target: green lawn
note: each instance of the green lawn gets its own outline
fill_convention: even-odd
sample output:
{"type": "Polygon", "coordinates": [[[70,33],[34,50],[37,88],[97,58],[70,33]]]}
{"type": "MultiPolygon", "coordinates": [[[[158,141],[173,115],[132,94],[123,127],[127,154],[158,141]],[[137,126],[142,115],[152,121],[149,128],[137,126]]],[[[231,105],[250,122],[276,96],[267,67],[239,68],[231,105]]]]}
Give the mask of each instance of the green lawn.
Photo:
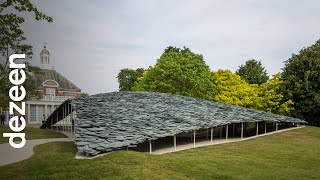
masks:
{"type": "MultiPolygon", "coordinates": [[[[67,137],[63,134],[58,132],[53,131],[45,130],[38,128],[26,127],[24,131],[26,134],[26,139],[28,140],[35,139],[52,138],[65,138],[67,137]]],[[[8,126],[2,127],[4,126],[0,126],[0,144],[4,143],[8,143],[8,139],[10,138],[4,138],[2,134],[2,133],[13,132],[8,126]]],[[[14,139],[19,141],[21,139],[14,139]]]]}
{"type": "Polygon", "coordinates": [[[113,179],[291,179],[320,179],[320,128],[312,127],[305,127],[305,128],[294,130],[241,142],[210,146],[182,151],[163,155],[153,155],[129,151],[123,151],[113,152],[101,157],[91,160],[78,160],[74,159],[76,149],[72,142],[59,142],[43,144],[35,148],[35,155],[31,158],[18,163],[0,167],[0,179],[104,179],[108,178],[113,179]]]}

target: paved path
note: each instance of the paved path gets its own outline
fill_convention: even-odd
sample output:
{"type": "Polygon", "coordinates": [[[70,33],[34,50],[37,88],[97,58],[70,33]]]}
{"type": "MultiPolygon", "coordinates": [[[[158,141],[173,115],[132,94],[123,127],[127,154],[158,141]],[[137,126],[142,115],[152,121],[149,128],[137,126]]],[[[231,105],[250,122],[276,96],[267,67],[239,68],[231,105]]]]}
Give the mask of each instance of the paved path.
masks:
{"type": "Polygon", "coordinates": [[[70,139],[68,138],[51,138],[49,139],[41,139],[31,140],[27,140],[26,144],[23,148],[17,149],[11,147],[9,143],[1,144],[0,145],[0,166],[1,166],[24,160],[32,156],[33,154],[33,148],[38,145],[50,142],[61,141],[70,141],[70,139]]]}

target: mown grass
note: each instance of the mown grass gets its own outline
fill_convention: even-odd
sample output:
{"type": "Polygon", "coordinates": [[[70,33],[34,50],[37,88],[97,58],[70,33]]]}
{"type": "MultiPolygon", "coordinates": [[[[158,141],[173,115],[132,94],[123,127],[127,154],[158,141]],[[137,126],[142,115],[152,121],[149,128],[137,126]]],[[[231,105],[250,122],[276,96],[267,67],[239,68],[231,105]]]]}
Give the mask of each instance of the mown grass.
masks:
{"type": "Polygon", "coordinates": [[[307,127],[240,142],[210,146],[193,149],[161,155],[153,155],[130,151],[123,151],[113,152],[101,157],[90,160],[78,160],[74,159],[76,149],[72,142],[57,142],[40,145],[35,148],[35,155],[24,161],[0,167],[0,175],[1,179],[291,179],[320,179],[319,169],[320,165],[320,128],[312,127],[307,127]]]}
{"type": "MultiPolygon", "coordinates": [[[[59,132],[52,131],[40,129],[41,128],[26,127],[24,130],[25,135],[27,140],[37,139],[50,138],[65,138],[67,137],[63,134],[59,132]]],[[[8,139],[10,138],[4,138],[2,134],[3,133],[7,133],[14,132],[7,126],[0,126],[0,144],[4,143],[8,143],[8,139]]],[[[18,137],[17,139],[13,139],[18,141],[20,140],[18,137]]]]}

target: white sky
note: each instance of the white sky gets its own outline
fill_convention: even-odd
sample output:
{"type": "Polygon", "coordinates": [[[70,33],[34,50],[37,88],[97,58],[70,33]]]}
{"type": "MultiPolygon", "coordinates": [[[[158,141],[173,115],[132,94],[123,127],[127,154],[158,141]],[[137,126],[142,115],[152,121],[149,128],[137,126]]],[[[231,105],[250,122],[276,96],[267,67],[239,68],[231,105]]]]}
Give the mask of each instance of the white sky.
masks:
{"type": "Polygon", "coordinates": [[[291,0],[245,1],[213,1],[195,0],[191,1],[169,0],[154,0],[126,1],[122,0],[106,1],[54,0],[56,1],[43,0],[39,1],[33,1],[38,7],[42,11],[54,18],[54,23],[35,22],[30,17],[24,26],[26,34],[34,48],[33,64],[39,64],[39,55],[43,42],[47,42],[51,55],[51,60],[56,70],[73,82],[85,92],[92,94],[119,90],[116,76],[121,68],[146,68],[154,65],[167,46],[187,47],[196,53],[202,54],[206,62],[213,71],[220,68],[234,71],[247,60],[251,58],[260,59],[270,75],[280,72],[284,61],[288,59],[292,53],[296,53],[302,48],[310,45],[320,38],[320,1],[295,1],[291,0]]]}

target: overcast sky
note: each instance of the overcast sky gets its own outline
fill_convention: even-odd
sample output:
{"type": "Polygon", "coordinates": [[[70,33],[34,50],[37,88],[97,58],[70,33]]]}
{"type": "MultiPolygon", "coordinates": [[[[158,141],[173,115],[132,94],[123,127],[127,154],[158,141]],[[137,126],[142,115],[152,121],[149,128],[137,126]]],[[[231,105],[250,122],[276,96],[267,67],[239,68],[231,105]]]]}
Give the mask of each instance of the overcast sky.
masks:
{"type": "Polygon", "coordinates": [[[149,0],[131,1],[103,1],[57,0],[53,1],[42,0],[40,1],[33,1],[41,10],[55,19],[53,23],[36,22],[31,19],[26,20],[25,28],[26,34],[34,48],[33,64],[38,64],[40,60],[39,55],[44,42],[48,43],[48,48],[51,53],[51,60],[56,70],[78,86],[85,92],[92,94],[119,90],[116,76],[121,68],[146,68],[154,65],[166,47],[171,46],[181,47],[186,46],[196,53],[203,55],[206,62],[213,71],[220,69],[229,69],[234,71],[247,60],[253,58],[261,60],[270,75],[277,73],[284,66],[283,62],[289,58],[292,53],[296,53],[302,48],[310,45],[320,38],[320,1],[281,1],[276,0],[256,1],[212,1],[196,0],[192,1],[164,0],[153,1],[149,0]]]}

